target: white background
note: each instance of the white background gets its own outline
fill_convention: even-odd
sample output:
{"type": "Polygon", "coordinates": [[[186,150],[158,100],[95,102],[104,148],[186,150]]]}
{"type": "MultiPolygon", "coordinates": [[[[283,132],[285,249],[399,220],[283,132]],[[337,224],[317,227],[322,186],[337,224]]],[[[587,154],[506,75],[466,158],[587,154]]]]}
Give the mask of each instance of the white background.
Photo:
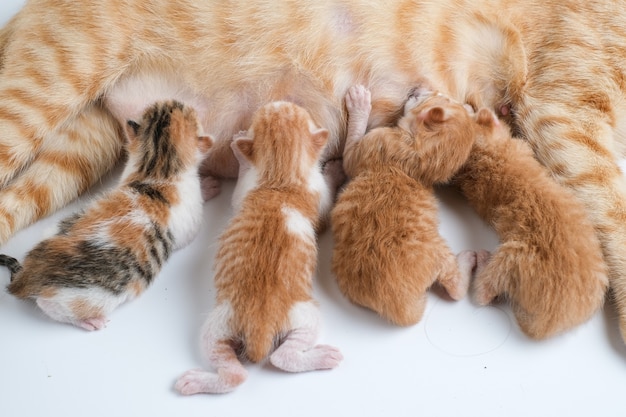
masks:
{"type": "MultiPolygon", "coordinates": [[[[616,312],[609,303],[591,321],[563,335],[543,342],[531,341],[520,332],[507,305],[477,307],[468,299],[452,302],[432,291],[423,320],[413,327],[399,328],[388,324],[373,313],[350,304],[340,293],[329,268],[333,241],[328,231],[320,237],[320,256],[315,292],[323,313],[324,326],[320,342],[338,346],[346,358],[336,370],[297,374],[282,373],[268,364],[248,365],[249,379],[233,393],[219,396],[200,395],[183,398],[172,389],[176,378],[187,369],[202,366],[197,340],[200,326],[215,302],[211,268],[218,236],[231,215],[230,204],[233,182],[227,182],[221,195],[205,205],[204,223],[199,236],[191,246],[175,254],[150,289],[140,298],[115,310],[106,329],[91,333],[49,320],[30,302],[20,301],[0,290],[0,416],[221,416],[418,416],[626,416],[626,349],[617,329],[616,312]]],[[[441,191],[441,232],[455,252],[465,249],[495,248],[497,239],[453,189],[441,191]]],[[[119,168],[101,184],[65,210],[17,234],[0,251],[21,259],[56,223],[117,179],[119,168]]],[[[1,0],[0,19],[3,23],[22,6],[23,0],[1,0]]],[[[0,287],[9,282],[9,272],[0,267],[0,287]]]]}

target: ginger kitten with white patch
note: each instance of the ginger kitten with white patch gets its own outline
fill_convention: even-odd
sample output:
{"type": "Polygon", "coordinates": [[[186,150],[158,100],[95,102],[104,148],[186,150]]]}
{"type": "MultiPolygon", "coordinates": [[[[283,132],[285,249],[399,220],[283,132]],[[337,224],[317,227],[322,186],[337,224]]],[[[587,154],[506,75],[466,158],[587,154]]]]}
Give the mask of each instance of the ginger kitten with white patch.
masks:
{"type": "Polygon", "coordinates": [[[220,245],[215,262],[216,274],[217,304],[204,325],[201,341],[203,352],[214,371],[192,370],[181,376],[175,388],[183,394],[230,392],[246,379],[247,372],[236,355],[241,350],[252,362],[259,362],[268,356],[271,363],[281,369],[292,372],[335,368],[343,357],[335,347],[315,344],[320,322],[318,307],[312,296],[312,278],[316,268],[316,232],[321,212],[327,210],[331,200],[330,191],[322,175],[319,160],[328,138],[328,130],[316,128],[307,112],[297,105],[285,102],[274,102],[264,106],[256,113],[246,138],[236,137],[232,145],[235,153],[242,161],[240,176],[233,198],[236,214],[220,238],[220,245]]]}
{"type": "Polygon", "coordinates": [[[200,136],[200,129],[195,110],[178,102],[170,101],[155,104],[147,109],[140,123],[128,122],[128,161],[118,187],[106,193],[83,210],[62,221],[56,235],[40,243],[28,253],[22,265],[14,259],[3,254],[0,263],[11,268],[12,278],[7,291],[19,298],[34,299],[39,307],[51,318],[89,330],[97,330],[105,326],[109,314],[120,304],[141,294],[153,280],[173,251],[187,245],[198,231],[202,218],[202,201],[198,167],[212,144],[211,137],[200,136]]]}
{"type": "Polygon", "coordinates": [[[476,253],[466,250],[455,257],[438,231],[437,201],[433,189],[433,184],[447,182],[467,159],[474,141],[473,119],[464,106],[436,93],[416,90],[409,98],[404,108],[404,114],[395,127],[376,128],[365,134],[371,106],[369,91],[360,85],[350,89],[346,97],[346,104],[349,114],[348,134],[344,154],[344,168],[352,179],[341,193],[331,214],[331,221],[335,243],[332,262],[332,269],[342,292],[351,302],[370,308],[394,324],[411,326],[421,319],[426,303],[426,292],[433,283],[439,282],[455,301],[465,296],[476,260],[476,253]]]}
{"type": "Polygon", "coordinates": [[[526,141],[512,138],[507,126],[500,122],[490,110],[482,109],[477,113],[477,138],[468,161],[454,179],[478,214],[494,227],[502,242],[494,253],[479,252],[476,278],[473,283],[474,297],[479,304],[486,305],[501,295],[509,299],[521,329],[530,337],[540,339],[554,335],[586,321],[602,307],[608,284],[607,270],[596,233],[581,204],[570,191],[557,183],[535,159],[526,141]]]}

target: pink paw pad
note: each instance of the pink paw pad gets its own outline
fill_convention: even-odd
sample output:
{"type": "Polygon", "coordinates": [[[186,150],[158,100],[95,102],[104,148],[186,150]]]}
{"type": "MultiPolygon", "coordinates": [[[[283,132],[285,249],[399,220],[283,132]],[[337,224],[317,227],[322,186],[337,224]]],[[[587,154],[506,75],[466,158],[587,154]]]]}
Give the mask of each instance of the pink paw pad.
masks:
{"type": "Polygon", "coordinates": [[[106,327],[108,320],[103,317],[94,317],[96,318],[91,318],[77,322],[76,325],[79,327],[89,331],[100,330],[106,327]]]}

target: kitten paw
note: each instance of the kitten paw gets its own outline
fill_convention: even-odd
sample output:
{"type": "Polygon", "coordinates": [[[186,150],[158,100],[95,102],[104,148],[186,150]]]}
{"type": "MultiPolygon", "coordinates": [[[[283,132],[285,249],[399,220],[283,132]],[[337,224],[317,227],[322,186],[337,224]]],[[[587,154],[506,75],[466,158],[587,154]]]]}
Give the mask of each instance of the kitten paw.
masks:
{"type": "Polygon", "coordinates": [[[175,389],[183,395],[191,395],[201,393],[227,393],[232,391],[238,386],[246,380],[247,376],[247,372],[241,368],[235,372],[226,372],[221,369],[216,373],[209,372],[199,369],[194,369],[186,372],[178,379],[175,385],[175,389]]]}
{"type": "Polygon", "coordinates": [[[367,88],[361,85],[355,85],[350,88],[347,93],[345,99],[347,109],[351,118],[356,117],[369,116],[371,109],[371,93],[367,88]]]}
{"type": "Polygon", "coordinates": [[[270,357],[270,362],[278,368],[288,372],[303,372],[317,370],[322,370],[335,368],[343,360],[343,356],[337,347],[326,345],[317,345],[306,351],[299,351],[291,349],[277,349],[270,357]]]}
{"type": "Polygon", "coordinates": [[[465,297],[469,289],[472,273],[476,267],[477,261],[477,255],[475,251],[467,250],[459,253],[456,258],[459,272],[459,274],[454,287],[448,290],[450,297],[458,301],[465,297]]]}
{"type": "Polygon", "coordinates": [[[108,320],[104,317],[94,317],[96,318],[91,318],[84,320],[79,321],[75,323],[76,326],[84,329],[89,331],[100,330],[106,327],[108,320]]]}
{"type": "Polygon", "coordinates": [[[476,303],[480,305],[487,305],[493,302],[499,295],[490,282],[490,277],[483,274],[482,273],[491,259],[491,253],[485,250],[481,250],[476,255],[476,273],[477,277],[474,282],[473,289],[473,297],[476,303]]]}
{"type": "Polygon", "coordinates": [[[221,191],[221,181],[211,176],[206,176],[201,179],[201,187],[202,197],[205,202],[217,196],[221,191]]]}

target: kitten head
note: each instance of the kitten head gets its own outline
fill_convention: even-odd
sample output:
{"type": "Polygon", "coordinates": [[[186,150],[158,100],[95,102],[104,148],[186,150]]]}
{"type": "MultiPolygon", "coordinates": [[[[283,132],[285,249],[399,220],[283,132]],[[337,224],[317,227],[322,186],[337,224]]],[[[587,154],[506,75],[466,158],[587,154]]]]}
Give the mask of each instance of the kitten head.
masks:
{"type": "Polygon", "coordinates": [[[233,141],[233,150],[241,165],[249,164],[255,169],[260,181],[285,184],[296,178],[302,180],[310,177],[311,170],[316,168],[329,136],[328,130],[316,127],[307,111],[295,104],[287,102],[272,102],[262,107],[255,113],[251,126],[246,135],[241,135],[233,141]]]}
{"type": "Polygon", "coordinates": [[[397,122],[400,128],[409,133],[406,137],[407,144],[419,154],[419,165],[412,167],[425,181],[440,182],[448,181],[460,168],[468,158],[475,139],[475,124],[471,107],[454,101],[448,97],[437,92],[425,91],[417,91],[407,100],[404,116],[397,122]]]}
{"type": "Polygon", "coordinates": [[[129,166],[133,166],[139,175],[164,179],[169,178],[189,169],[197,169],[200,163],[213,143],[212,137],[200,135],[201,128],[194,109],[176,101],[156,102],[145,111],[140,122],[129,121],[126,127],[128,142],[129,166]]]}

